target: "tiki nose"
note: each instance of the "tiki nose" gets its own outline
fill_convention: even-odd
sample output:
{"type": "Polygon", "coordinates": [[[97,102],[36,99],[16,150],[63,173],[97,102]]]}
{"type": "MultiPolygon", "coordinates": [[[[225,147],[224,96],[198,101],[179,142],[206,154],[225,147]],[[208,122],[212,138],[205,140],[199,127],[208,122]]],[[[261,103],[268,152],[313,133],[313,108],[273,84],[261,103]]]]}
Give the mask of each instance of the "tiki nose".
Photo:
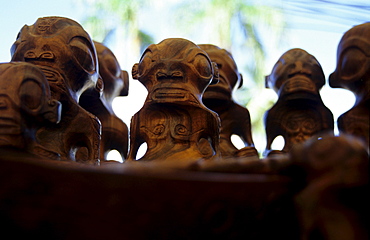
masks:
{"type": "Polygon", "coordinates": [[[157,79],[161,79],[166,78],[168,77],[167,73],[161,70],[159,71],[158,71],[156,75],[157,79]]]}
{"type": "Polygon", "coordinates": [[[289,72],[288,77],[292,77],[297,74],[304,74],[310,76],[312,73],[312,71],[304,65],[302,61],[296,61],[292,66],[289,72]]]}
{"type": "Polygon", "coordinates": [[[295,64],[295,71],[300,72],[303,70],[303,65],[301,61],[297,61],[295,64]]]}
{"type": "Polygon", "coordinates": [[[156,76],[158,80],[168,79],[172,79],[175,80],[180,78],[182,79],[184,75],[181,66],[181,64],[176,61],[170,61],[164,65],[157,71],[156,76]]]}

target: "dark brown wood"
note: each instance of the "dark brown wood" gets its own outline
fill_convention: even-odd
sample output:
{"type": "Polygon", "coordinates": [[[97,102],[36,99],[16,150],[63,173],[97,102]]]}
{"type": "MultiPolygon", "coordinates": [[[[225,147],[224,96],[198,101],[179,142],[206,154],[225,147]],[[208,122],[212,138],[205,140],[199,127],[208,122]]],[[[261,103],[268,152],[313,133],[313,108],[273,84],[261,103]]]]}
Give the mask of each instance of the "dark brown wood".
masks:
{"type": "Polygon", "coordinates": [[[216,84],[208,86],[203,95],[203,103],[210,109],[216,112],[219,116],[221,121],[220,142],[220,150],[223,158],[236,157],[247,157],[258,158],[258,153],[254,146],[251,131],[251,124],[249,110],[236,103],[232,97],[232,93],[236,86],[239,88],[243,85],[243,79],[231,54],[226,50],[210,44],[199,44],[198,46],[206,52],[212,61],[216,63],[218,67],[219,77],[219,82],[216,84]],[[246,146],[239,150],[238,150],[231,141],[231,136],[234,135],[239,136],[246,146]]]}
{"type": "Polygon", "coordinates": [[[368,192],[369,186],[369,155],[360,139],[349,135],[342,135],[338,137],[330,136],[325,136],[321,140],[311,139],[291,151],[291,155],[292,161],[301,166],[305,173],[301,176],[304,180],[304,187],[295,198],[295,203],[300,226],[300,231],[301,239],[325,239],[329,240],[340,239],[368,239],[368,227],[369,219],[368,210],[369,196],[368,192]]]}
{"type": "Polygon", "coordinates": [[[129,77],[127,71],[121,70],[120,66],[115,56],[112,51],[101,43],[94,41],[95,46],[98,57],[99,67],[99,72],[104,84],[103,92],[101,96],[97,96],[95,89],[89,89],[82,94],[80,98],[79,103],[82,107],[93,114],[98,117],[101,122],[102,128],[100,150],[100,158],[101,162],[107,161],[107,155],[110,150],[117,150],[121,155],[122,161],[127,158],[128,148],[128,127],[122,120],[115,115],[112,105],[113,100],[118,96],[127,96],[129,87],[129,77]]]}
{"type": "Polygon", "coordinates": [[[368,147],[370,143],[369,139],[370,129],[370,22],[369,22],[355,26],[345,33],[339,43],[337,53],[337,66],[335,71],[330,75],[329,82],[330,86],[334,88],[345,88],[355,93],[356,101],[353,107],[338,118],[338,127],[341,133],[350,134],[360,137],[368,147]]]}
{"type": "Polygon", "coordinates": [[[275,90],[279,97],[274,106],[265,113],[265,125],[267,140],[266,148],[264,155],[283,153],[289,152],[294,144],[303,142],[314,136],[318,138],[324,134],[333,133],[334,127],[334,122],[332,113],[324,104],[321,98],[319,91],[325,83],[325,77],[322,69],[316,58],[305,51],[297,48],[288,51],[282,55],[275,65],[270,75],[266,76],[266,86],[275,90]],[[285,144],[282,150],[278,150],[270,149],[274,139],[280,135],[284,138],[285,144]]]}
{"type": "MultiPolygon", "coordinates": [[[[333,116],[323,103],[318,92],[326,81],[321,67],[314,57],[301,49],[292,49],[282,56],[265,82],[279,94],[279,101],[266,113],[267,150],[268,156],[262,159],[246,158],[245,152],[233,152],[230,158],[222,157],[219,141],[221,123],[217,115],[202,103],[203,94],[208,85],[218,81],[220,70],[221,84],[228,84],[227,91],[215,94],[220,101],[233,102],[230,91],[238,84],[238,73],[235,65],[226,70],[227,57],[218,62],[207,46],[202,48],[185,39],[167,39],[146,49],[139,63],[133,66],[133,77],[141,82],[149,92],[143,107],[133,118],[131,128],[131,147],[128,159],[124,164],[115,163],[99,165],[100,122],[97,117],[87,112],[77,103],[87,88],[91,98],[106,104],[105,111],[112,115],[111,102],[118,92],[128,93],[126,82],[112,53],[103,54],[101,74],[107,85],[103,93],[103,79],[98,80],[98,63],[93,42],[79,24],[69,19],[57,17],[39,18],[34,25],[23,27],[12,49],[12,63],[0,63],[0,223],[2,236],[11,236],[15,239],[204,239],[328,239],[368,239],[368,185],[369,151],[364,130],[368,129],[365,107],[369,104],[369,55],[369,24],[356,26],[344,35],[338,49],[338,67],[329,79],[332,87],[344,87],[354,92],[357,99],[354,108],[339,118],[341,136],[333,137],[333,116]],[[271,150],[271,143],[277,135],[283,135],[286,143],[282,151],[271,150]],[[134,161],[139,147],[144,141],[148,144],[148,152],[138,161],[134,161]],[[115,77],[104,77],[105,64],[115,77]]],[[[249,138],[247,149],[252,149],[253,139],[249,138]]],[[[244,136],[250,136],[250,130],[244,136]]]]}
{"type": "Polygon", "coordinates": [[[35,149],[35,153],[41,156],[62,160],[77,161],[92,164],[99,164],[100,123],[96,116],[89,113],[78,105],[78,100],[82,92],[88,88],[96,85],[99,91],[102,83],[98,81],[98,71],[97,58],[94,45],[87,32],[76,22],[70,19],[61,17],[46,17],[37,19],[34,25],[29,26],[25,25],[18,35],[16,40],[11,49],[12,57],[12,61],[22,61],[31,63],[37,65],[44,73],[49,83],[52,97],[62,103],[62,115],[60,123],[55,126],[45,126],[39,129],[36,135],[38,145],[35,149]]]}
{"type": "Polygon", "coordinates": [[[160,160],[186,166],[195,161],[202,159],[210,160],[219,157],[219,133],[220,121],[217,114],[207,108],[202,102],[202,94],[207,86],[218,81],[217,67],[211,61],[206,53],[195,44],[190,41],[178,38],[164,40],[158,44],[150,45],[143,54],[139,63],[135,64],[132,71],[133,78],[138,80],[148,89],[148,95],[142,108],[132,117],[130,132],[130,149],[128,159],[135,160],[137,152],[141,144],[147,142],[148,150],[140,160],[160,160]]]}
{"type": "MultiPolygon", "coordinates": [[[[297,239],[298,234],[292,200],[292,195],[289,189],[290,179],[280,176],[226,174],[212,174],[184,171],[170,171],[152,166],[156,161],[143,163],[139,161],[134,164],[122,164],[95,166],[70,162],[65,162],[26,158],[5,159],[0,156],[0,222],[3,236],[11,236],[15,239],[31,238],[44,239],[211,239],[269,239],[277,236],[290,240],[297,239]]],[[[14,152],[8,150],[7,156],[13,156],[14,152]]]]}
{"type": "Polygon", "coordinates": [[[37,130],[44,126],[54,126],[60,121],[61,113],[61,103],[52,99],[48,82],[40,69],[33,64],[21,62],[15,62],[13,63],[4,63],[0,64],[0,147],[10,147],[30,153],[35,152],[35,147],[37,143],[35,138],[37,130]]]}

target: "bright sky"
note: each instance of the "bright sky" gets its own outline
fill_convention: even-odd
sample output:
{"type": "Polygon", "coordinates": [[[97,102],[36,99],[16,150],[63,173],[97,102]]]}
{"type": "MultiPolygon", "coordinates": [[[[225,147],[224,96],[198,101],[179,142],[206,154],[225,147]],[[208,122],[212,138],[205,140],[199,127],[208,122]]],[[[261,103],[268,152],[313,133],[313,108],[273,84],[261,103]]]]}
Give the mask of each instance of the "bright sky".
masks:
{"type": "MultiPolygon", "coordinates": [[[[292,48],[301,48],[305,50],[316,57],[322,66],[326,77],[335,70],[336,58],[336,49],[342,34],[354,25],[362,24],[354,19],[343,24],[338,24],[332,29],[326,29],[320,26],[320,30],[314,30],[321,24],[314,18],[304,18],[297,16],[289,16],[288,20],[291,25],[286,37],[290,40],[288,44],[280,49],[275,49],[268,53],[269,57],[266,69],[271,69],[280,56],[286,51],[292,48]]],[[[35,0],[31,1],[25,0],[0,0],[0,30],[1,34],[0,41],[0,62],[6,62],[10,60],[10,48],[23,24],[31,25],[35,22],[37,18],[47,16],[61,16],[73,19],[80,23],[83,15],[84,9],[74,4],[75,0],[35,0]]],[[[130,118],[134,113],[140,109],[146,96],[146,91],[139,82],[130,81],[130,93],[129,97],[116,99],[114,103],[115,112],[120,117],[129,125],[130,118]]],[[[354,98],[352,93],[348,91],[340,89],[335,89],[325,86],[321,92],[322,97],[325,104],[334,114],[334,119],[352,107],[354,102],[354,98]]],[[[121,60],[122,58],[121,53],[115,52],[115,46],[109,46],[116,54],[120,62],[122,68],[130,72],[132,65],[140,59],[133,59],[129,62],[121,60]]],[[[265,139],[254,139],[255,143],[260,152],[265,146],[265,139]]],[[[167,38],[166,32],[158,33],[159,38],[167,38]]],[[[163,10],[165,5],[152,6],[158,10],[163,10]]],[[[165,18],[157,20],[163,24],[165,18]]],[[[238,58],[234,56],[237,63],[238,65],[238,58]]],[[[270,73],[266,71],[266,75],[270,73]]]]}

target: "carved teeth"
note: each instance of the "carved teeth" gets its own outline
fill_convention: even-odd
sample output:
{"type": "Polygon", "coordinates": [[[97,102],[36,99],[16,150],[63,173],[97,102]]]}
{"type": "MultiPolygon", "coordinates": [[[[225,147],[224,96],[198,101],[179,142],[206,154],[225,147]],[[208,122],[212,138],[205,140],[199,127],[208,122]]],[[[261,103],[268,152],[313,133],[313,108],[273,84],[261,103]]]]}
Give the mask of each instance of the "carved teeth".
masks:
{"type": "Polygon", "coordinates": [[[185,96],[185,94],[181,93],[174,93],[162,92],[158,92],[160,93],[156,93],[155,97],[158,98],[184,98],[185,96]]]}
{"type": "Polygon", "coordinates": [[[182,99],[186,98],[187,95],[185,94],[187,93],[185,90],[177,88],[162,88],[154,91],[153,95],[153,99],[166,99],[170,98],[175,99],[182,99]]]}

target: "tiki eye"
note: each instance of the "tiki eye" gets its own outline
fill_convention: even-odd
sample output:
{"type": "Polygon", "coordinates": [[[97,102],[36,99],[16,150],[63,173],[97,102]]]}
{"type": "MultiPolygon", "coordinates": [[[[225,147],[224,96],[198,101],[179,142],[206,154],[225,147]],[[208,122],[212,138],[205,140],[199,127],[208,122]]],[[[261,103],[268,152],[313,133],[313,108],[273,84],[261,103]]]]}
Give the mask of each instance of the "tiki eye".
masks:
{"type": "Polygon", "coordinates": [[[49,51],[47,51],[43,53],[40,57],[44,59],[54,59],[54,56],[53,52],[49,51]]]}
{"type": "Polygon", "coordinates": [[[210,78],[212,74],[212,70],[211,65],[209,61],[204,55],[200,54],[199,54],[197,55],[196,55],[192,63],[194,63],[193,64],[195,68],[202,77],[206,77],[210,78]]]}
{"type": "Polygon", "coordinates": [[[348,48],[342,55],[340,66],[341,66],[341,72],[343,77],[350,77],[356,74],[362,70],[363,66],[365,66],[366,58],[366,57],[362,51],[357,48],[348,48]]]}
{"type": "Polygon", "coordinates": [[[24,58],[27,59],[36,59],[37,57],[35,53],[33,53],[35,52],[30,50],[28,51],[24,54],[24,58]]]}
{"type": "Polygon", "coordinates": [[[39,83],[32,79],[26,79],[22,84],[19,91],[20,101],[21,99],[21,105],[26,107],[27,109],[32,110],[38,109],[41,105],[43,96],[44,96],[44,92],[42,88],[39,83]]]}
{"type": "Polygon", "coordinates": [[[93,54],[91,50],[89,49],[88,45],[84,39],[78,38],[73,38],[70,43],[70,47],[74,55],[74,56],[78,62],[86,71],[91,72],[95,70],[95,64],[93,60],[93,54]]]}

